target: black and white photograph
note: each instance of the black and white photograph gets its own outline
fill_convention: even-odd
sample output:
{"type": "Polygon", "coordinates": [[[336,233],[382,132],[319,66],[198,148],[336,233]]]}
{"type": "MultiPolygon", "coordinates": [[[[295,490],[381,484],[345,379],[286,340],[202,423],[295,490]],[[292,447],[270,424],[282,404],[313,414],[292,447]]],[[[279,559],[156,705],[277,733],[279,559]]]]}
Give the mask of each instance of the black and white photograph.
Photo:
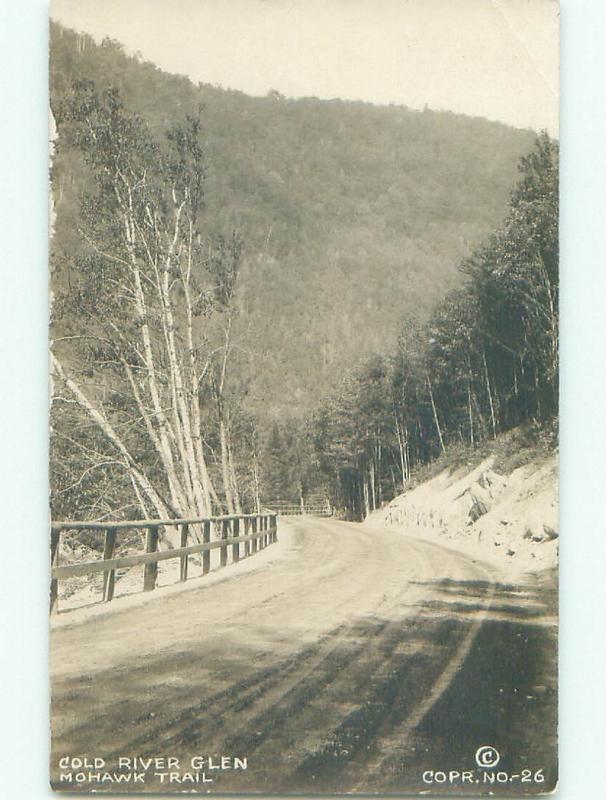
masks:
{"type": "Polygon", "coordinates": [[[56,792],[141,794],[526,796],[552,793],[558,785],[559,315],[559,5],[544,0],[52,0],[49,31],[50,519],[50,783],[56,792]]]}

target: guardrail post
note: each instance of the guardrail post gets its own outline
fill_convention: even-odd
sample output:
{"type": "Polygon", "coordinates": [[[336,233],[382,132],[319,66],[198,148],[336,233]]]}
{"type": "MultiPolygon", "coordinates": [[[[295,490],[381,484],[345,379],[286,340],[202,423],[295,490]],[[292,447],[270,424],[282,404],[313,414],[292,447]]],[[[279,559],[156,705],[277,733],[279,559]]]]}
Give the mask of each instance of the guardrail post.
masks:
{"type": "MultiPolygon", "coordinates": [[[[156,585],[158,570],[158,562],[151,562],[144,565],[144,584],[143,591],[149,591],[154,590],[156,585]]],[[[147,527],[146,538],[146,553],[151,553],[158,551],[159,530],[158,526],[147,527]]]]}
{"type": "MultiPolygon", "coordinates": [[[[103,602],[109,602],[114,598],[115,580],[115,569],[104,571],[103,578],[103,602]]],[[[115,547],[117,532],[116,528],[108,528],[105,532],[105,536],[103,556],[104,561],[109,560],[113,558],[115,547]]]]}
{"type": "MultiPolygon", "coordinates": [[[[232,557],[234,563],[238,562],[240,557],[240,546],[239,542],[234,542],[232,549],[232,557]]],[[[240,522],[239,518],[235,518],[232,522],[232,535],[235,537],[239,537],[240,522]]]]}
{"type": "MultiPolygon", "coordinates": [[[[244,536],[247,537],[250,533],[250,520],[248,517],[244,517],[244,536]]],[[[250,541],[245,541],[244,546],[244,550],[245,558],[249,556],[251,552],[250,541]]]]}
{"type": "MultiPolygon", "coordinates": [[[[221,539],[224,540],[228,538],[229,530],[229,519],[223,519],[221,527],[221,539]]],[[[222,545],[220,549],[220,566],[223,567],[227,565],[227,545],[222,545]]]]}
{"type": "Polygon", "coordinates": [[[263,514],[259,518],[259,531],[260,535],[258,540],[259,544],[259,550],[264,549],[265,543],[265,533],[264,535],[265,527],[265,518],[263,514]]]}
{"type": "Polygon", "coordinates": [[[272,542],[277,542],[277,515],[273,515],[271,522],[272,530],[272,542]]]}
{"type": "Polygon", "coordinates": [[[269,515],[267,515],[265,519],[265,547],[269,546],[270,542],[270,519],[271,519],[269,515]]]}
{"type": "MultiPolygon", "coordinates": [[[[211,519],[203,522],[203,543],[209,543],[211,539],[211,519]]],[[[210,570],[210,550],[207,550],[203,552],[202,562],[203,566],[203,575],[206,575],[210,570]]]]}
{"type": "Polygon", "coordinates": [[[256,515],[251,519],[252,529],[252,533],[255,537],[252,541],[252,553],[256,553],[258,549],[258,540],[255,535],[258,533],[258,516],[256,515]]]}
{"type": "MultiPolygon", "coordinates": [[[[188,555],[186,554],[180,557],[180,582],[186,582],[188,575],[188,555]]],[[[189,527],[186,523],[181,525],[180,536],[180,547],[187,547],[187,544],[189,532],[189,527]]]]}
{"type": "MultiPolygon", "coordinates": [[[[59,560],[59,548],[61,529],[51,530],[51,567],[58,566],[59,560]]],[[[55,578],[51,578],[50,593],[50,612],[53,613],[58,610],[58,580],[55,578]]]]}

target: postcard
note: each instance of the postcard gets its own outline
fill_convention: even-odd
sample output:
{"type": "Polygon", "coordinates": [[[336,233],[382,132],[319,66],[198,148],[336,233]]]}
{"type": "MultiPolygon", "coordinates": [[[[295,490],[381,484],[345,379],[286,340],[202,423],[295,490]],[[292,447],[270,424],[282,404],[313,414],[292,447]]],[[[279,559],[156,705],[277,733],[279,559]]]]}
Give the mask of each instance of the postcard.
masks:
{"type": "Polygon", "coordinates": [[[551,793],[557,786],[557,640],[559,287],[558,276],[558,5],[550,0],[127,0],[53,0],[50,11],[51,530],[50,577],[51,786],[59,792],[90,793],[514,796],[551,793]]]}

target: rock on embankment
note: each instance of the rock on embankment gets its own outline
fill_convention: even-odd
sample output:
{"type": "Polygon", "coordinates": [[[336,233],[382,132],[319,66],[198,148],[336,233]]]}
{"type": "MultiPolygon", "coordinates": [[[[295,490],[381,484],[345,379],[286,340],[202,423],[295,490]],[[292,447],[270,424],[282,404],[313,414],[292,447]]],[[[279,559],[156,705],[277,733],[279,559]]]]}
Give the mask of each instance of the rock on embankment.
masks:
{"type": "Polygon", "coordinates": [[[538,462],[532,462],[505,476],[493,471],[494,457],[488,458],[471,471],[466,468],[453,471],[446,470],[429,480],[395,498],[389,505],[371,515],[369,520],[400,528],[406,533],[440,542],[474,554],[479,558],[508,562],[522,571],[556,567],[558,551],[558,492],[557,459],[553,456],[538,462]]]}

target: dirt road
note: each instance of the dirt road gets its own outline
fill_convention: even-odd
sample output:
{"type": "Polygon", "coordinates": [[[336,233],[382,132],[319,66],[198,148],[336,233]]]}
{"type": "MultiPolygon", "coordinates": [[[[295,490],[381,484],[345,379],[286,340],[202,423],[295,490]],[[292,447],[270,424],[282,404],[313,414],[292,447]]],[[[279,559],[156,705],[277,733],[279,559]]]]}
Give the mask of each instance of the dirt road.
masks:
{"type": "Polygon", "coordinates": [[[453,551],[380,528],[309,518],[280,523],[292,543],[282,560],[221,582],[164,596],[160,590],[151,601],[96,617],[65,623],[52,632],[53,730],[52,775],[58,789],[92,788],[59,782],[61,757],[103,758],[103,770],[115,770],[119,757],[174,757],[180,761],[174,785],[168,785],[163,762],[138,785],[94,784],[97,791],[332,792],[494,791],[516,794],[548,791],[554,786],[555,673],[554,588],[549,579],[529,578],[524,585],[507,585],[489,567],[453,551]],[[508,782],[477,786],[487,769],[478,770],[473,756],[482,745],[493,745],[501,755],[498,767],[508,782]],[[435,774],[473,769],[474,783],[436,784],[435,774]],[[193,775],[192,757],[209,784],[179,783],[185,773],[193,775]],[[532,780],[521,783],[522,770],[529,770],[532,780]]]}

